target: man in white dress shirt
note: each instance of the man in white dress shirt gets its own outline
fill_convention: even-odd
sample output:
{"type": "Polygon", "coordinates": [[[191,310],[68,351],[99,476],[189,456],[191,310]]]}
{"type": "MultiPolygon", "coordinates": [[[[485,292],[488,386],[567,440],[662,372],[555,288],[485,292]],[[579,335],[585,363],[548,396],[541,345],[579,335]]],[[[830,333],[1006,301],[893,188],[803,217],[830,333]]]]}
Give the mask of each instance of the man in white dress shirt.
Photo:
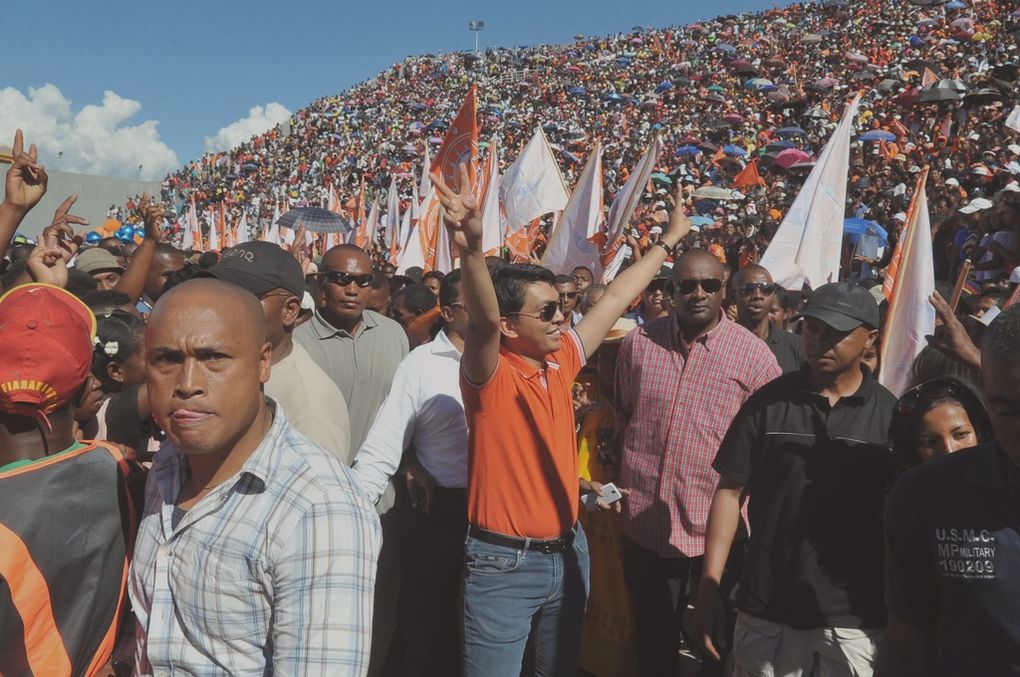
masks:
{"type": "Polygon", "coordinates": [[[371,500],[378,500],[407,450],[404,468],[408,489],[416,508],[409,514],[403,539],[404,581],[402,588],[402,606],[406,616],[408,674],[435,676],[461,674],[461,654],[459,636],[459,589],[464,560],[464,546],[467,529],[466,498],[468,433],[459,384],[460,361],[468,319],[460,295],[460,271],[453,271],[441,283],[439,299],[445,327],[432,342],[415,348],[398,366],[390,391],[355,459],[354,471],[371,500]]]}

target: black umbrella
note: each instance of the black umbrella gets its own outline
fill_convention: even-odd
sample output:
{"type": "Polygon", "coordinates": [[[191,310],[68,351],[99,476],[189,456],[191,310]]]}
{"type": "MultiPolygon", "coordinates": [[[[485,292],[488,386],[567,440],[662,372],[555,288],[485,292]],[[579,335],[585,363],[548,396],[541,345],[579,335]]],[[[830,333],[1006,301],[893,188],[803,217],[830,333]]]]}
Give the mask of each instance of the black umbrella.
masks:
{"type": "Polygon", "coordinates": [[[301,207],[291,209],[278,218],[278,225],[296,230],[299,226],[304,225],[307,230],[313,232],[334,232],[344,234],[349,233],[352,229],[351,225],[345,221],[336,213],[317,207],[301,207]]]}
{"type": "Polygon", "coordinates": [[[928,89],[921,92],[920,95],[916,98],[915,103],[926,103],[945,102],[958,101],[964,97],[960,92],[944,89],[928,89]]]}
{"type": "Polygon", "coordinates": [[[1014,63],[1007,63],[994,66],[991,70],[991,74],[995,79],[1012,82],[1017,80],[1018,70],[1020,70],[1020,66],[1014,63]]]}
{"type": "Polygon", "coordinates": [[[985,87],[978,90],[966,93],[963,98],[965,105],[985,105],[1006,99],[1004,94],[996,88],[985,87]]]}

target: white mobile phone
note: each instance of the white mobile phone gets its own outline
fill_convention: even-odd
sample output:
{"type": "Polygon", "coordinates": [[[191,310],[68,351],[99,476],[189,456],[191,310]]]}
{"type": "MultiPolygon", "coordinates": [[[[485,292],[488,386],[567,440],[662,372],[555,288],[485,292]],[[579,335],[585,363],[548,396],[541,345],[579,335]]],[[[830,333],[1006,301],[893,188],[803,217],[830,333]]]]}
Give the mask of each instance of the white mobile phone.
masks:
{"type": "Polygon", "coordinates": [[[603,496],[599,496],[595,491],[589,492],[582,495],[582,500],[585,506],[588,510],[596,510],[597,504],[610,505],[618,501],[622,498],[622,494],[613,482],[602,485],[603,496]]]}

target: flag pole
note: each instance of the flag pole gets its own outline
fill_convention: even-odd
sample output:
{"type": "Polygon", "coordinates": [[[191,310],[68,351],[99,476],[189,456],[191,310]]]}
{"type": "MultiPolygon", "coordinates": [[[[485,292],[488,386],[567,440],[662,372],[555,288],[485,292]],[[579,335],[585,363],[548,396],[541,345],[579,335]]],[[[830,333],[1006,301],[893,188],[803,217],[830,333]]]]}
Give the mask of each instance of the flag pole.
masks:
{"type": "Polygon", "coordinates": [[[971,270],[972,262],[969,258],[963,262],[960,273],[955,284],[950,304],[950,309],[955,312],[967,278],[971,270]]]}

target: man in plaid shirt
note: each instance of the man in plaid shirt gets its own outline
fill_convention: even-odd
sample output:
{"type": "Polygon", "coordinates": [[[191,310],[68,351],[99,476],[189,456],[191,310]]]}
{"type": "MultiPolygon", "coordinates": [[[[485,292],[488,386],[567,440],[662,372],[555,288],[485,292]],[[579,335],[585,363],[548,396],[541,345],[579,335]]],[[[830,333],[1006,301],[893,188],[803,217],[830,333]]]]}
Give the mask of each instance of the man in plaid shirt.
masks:
{"type": "Polygon", "coordinates": [[[356,484],[351,470],[331,453],[311,442],[289,424],[281,407],[263,395],[260,388],[269,378],[271,355],[262,308],[254,294],[224,281],[204,279],[185,282],[162,297],[150,317],[147,335],[147,385],[153,414],[169,438],[155,456],[129,579],[129,589],[137,621],[135,674],[323,675],[360,677],[367,673],[380,528],[375,510],[356,484]]]}
{"type": "Polygon", "coordinates": [[[676,675],[682,634],[681,621],[688,602],[688,588],[699,580],[707,513],[719,477],[710,465],[737,410],[756,390],[782,373],[767,344],[720,312],[724,289],[722,264],[708,252],[696,249],[683,254],[674,267],[676,315],[648,322],[625,337],[616,367],[618,428],[622,431],[622,486],[631,490],[623,509],[623,529],[629,541],[625,557],[625,573],[635,598],[638,661],[641,675],[676,675]]]}

